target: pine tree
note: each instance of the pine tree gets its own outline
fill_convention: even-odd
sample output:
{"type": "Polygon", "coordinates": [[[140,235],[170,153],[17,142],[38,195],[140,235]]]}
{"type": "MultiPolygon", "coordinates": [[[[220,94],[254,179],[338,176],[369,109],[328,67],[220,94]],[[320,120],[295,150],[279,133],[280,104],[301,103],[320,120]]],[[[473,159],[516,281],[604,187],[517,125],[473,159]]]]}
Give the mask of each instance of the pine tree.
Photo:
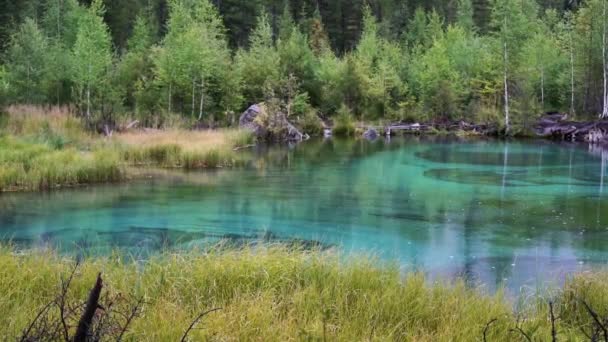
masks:
{"type": "Polygon", "coordinates": [[[12,92],[12,97],[14,101],[24,103],[34,103],[39,104],[44,103],[46,99],[43,87],[43,80],[45,69],[45,63],[48,45],[48,41],[34,20],[27,18],[20,26],[17,32],[12,36],[7,55],[8,83],[12,92]]]}

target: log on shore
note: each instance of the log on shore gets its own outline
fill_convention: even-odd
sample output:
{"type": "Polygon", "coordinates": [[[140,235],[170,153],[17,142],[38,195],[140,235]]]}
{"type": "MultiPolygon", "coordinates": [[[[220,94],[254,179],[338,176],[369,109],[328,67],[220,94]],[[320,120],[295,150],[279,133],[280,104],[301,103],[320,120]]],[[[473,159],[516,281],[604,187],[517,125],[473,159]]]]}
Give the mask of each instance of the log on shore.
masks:
{"type": "Polygon", "coordinates": [[[594,143],[608,144],[608,120],[602,120],[586,122],[567,121],[567,115],[557,115],[556,114],[543,116],[537,123],[535,130],[537,135],[543,137],[551,137],[564,140],[577,141],[582,141],[594,143]]]}

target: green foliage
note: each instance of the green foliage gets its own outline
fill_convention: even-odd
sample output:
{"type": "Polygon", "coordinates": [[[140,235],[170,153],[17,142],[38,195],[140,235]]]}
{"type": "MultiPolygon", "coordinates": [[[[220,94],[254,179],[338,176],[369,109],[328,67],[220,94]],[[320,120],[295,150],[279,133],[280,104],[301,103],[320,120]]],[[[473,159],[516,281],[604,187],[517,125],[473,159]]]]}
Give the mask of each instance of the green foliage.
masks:
{"type": "Polygon", "coordinates": [[[356,129],[351,110],[347,106],[343,104],[337,114],[334,121],[333,134],[337,136],[347,137],[350,136],[354,136],[356,129]]]}
{"type": "Polygon", "coordinates": [[[94,0],[90,7],[80,18],[78,31],[73,49],[72,69],[73,77],[82,111],[89,118],[91,118],[93,102],[98,102],[108,94],[110,89],[104,84],[109,76],[109,70],[112,65],[112,60],[111,41],[107,26],[102,19],[105,12],[102,0],[94,0]]]}
{"type": "Polygon", "coordinates": [[[280,77],[280,56],[274,44],[272,36],[272,30],[267,16],[264,12],[258,19],[256,27],[250,37],[250,46],[248,50],[241,50],[237,52],[236,61],[236,67],[242,80],[244,100],[248,103],[256,103],[265,98],[267,87],[276,87],[280,77]]]}
{"type": "Polygon", "coordinates": [[[31,103],[44,103],[46,99],[43,85],[48,41],[34,20],[27,18],[12,37],[7,56],[8,80],[9,89],[11,97],[19,101],[31,103]]]}
{"type": "Polygon", "coordinates": [[[307,134],[310,136],[322,136],[324,132],[323,133],[324,128],[323,124],[320,118],[319,118],[314,110],[310,109],[303,115],[299,121],[299,125],[303,133],[307,134]]]}
{"type": "MultiPolygon", "coordinates": [[[[124,5],[115,0],[97,0],[87,7],[76,0],[51,0],[37,3],[32,0],[8,6],[7,26],[0,30],[4,71],[0,71],[0,93],[4,103],[74,105],[92,121],[96,119],[112,124],[124,113],[132,113],[143,125],[158,126],[174,113],[197,125],[234,124],[234,117],[249,105],[276,98],[287,113],[297,94],[308,94],[310,105],[324,116],[334,116],[343,103],[351,108],[355,117],[366,120],[408,118],[416,121],[436,119],[472,119],[497,110],[506,111],[505,102],[510,99],[511,121],[516,125],[529,125],[540,111],[557,110],[589,115],[598,113],[603,101],[602,0],[588,0],[566,12],[552,1],[510,0],[407,1],[381,0],[369,2],[339,0],[314,4],[301,0],[255,0],[245,3],[234,0],[213,1],[171,0],[165,5],[159,0],[136,0],[124,5]],[[510,94],[504,97],[505,75],[510,94]],[[1,35],[11,31],[8,41],[1,35]]],[[[296,108],[297,115],[304,115],[309,109],[296,108]]]]}

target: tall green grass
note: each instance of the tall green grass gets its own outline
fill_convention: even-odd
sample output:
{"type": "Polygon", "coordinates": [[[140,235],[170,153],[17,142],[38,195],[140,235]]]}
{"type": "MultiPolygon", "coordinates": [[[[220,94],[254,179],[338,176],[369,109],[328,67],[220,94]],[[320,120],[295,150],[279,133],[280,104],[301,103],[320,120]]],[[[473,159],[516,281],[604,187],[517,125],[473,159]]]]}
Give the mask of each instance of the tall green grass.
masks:
{"type": "Polygon", "coordinates": [[[46,190],[61,187],[86,184],[118,181],[124,179],[125,171],[120,161],[118,153],[107,150],[97,150],[90,152],[79,151],[73,148],[61,149],[55,149],[48,145],[44,144],[24,142],[10,137],[0,138],[0,191],[31,190],[46,190]]]}
{"type": "MultiPolygon", "coordinates": [[[[488,295],[479,290],[468,288],[462,281],[452,284],[430,283],[420,274],[402,275],[397,265],[380,265],[362,256],[343,262],[333,253],[275,248],[204,253],[165,254],[144,262],[123,262],[119,255],[84,261],[78,270],[70,294],[71,298],[85,298],[98,272],[102,271],[107,292],[124,296],[145,296],[146,303],[141,316],[132,325],[126,340],[149,341],[177,341],[195,316],[206,309],[218,307],[223,309],[205,317],[199,328],[189,336],[194,340],[251,341],[481,341],[487,323],[493,321],[487,328],[487,341],[525,341],[515,328],[520,328],[536,341],[551,341],[551,324],[546,301],[540,297],[532,299],[516,312],[511,303],[502,294],[488,295]]],[[[74,263],[51,252],[34,252],[18,254],[7,248],[0,250],[0,326],[0,335],[7,339],[14,339],[43,306],[55,296],[62,277],[67,277],[74,263]]],[[[590,317],[577,306],[578,298],[584,298],[594,307],[605,308],[607,293],[606,276],[581,276],[571,280],[559,294],[554,295],[557,335],[562,342],[586,340],[581,328],[588,328],[591,323],[590,317]]]]}

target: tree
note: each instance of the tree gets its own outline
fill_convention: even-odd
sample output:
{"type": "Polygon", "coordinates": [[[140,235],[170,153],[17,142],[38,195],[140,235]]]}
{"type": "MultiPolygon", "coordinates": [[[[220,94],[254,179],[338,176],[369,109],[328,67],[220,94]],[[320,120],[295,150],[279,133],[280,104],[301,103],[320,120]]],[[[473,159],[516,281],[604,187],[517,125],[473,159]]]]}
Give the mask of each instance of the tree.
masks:
{"type": "Polygon", "coordinates": [[[74,82],[77,88],[80,99],[85,98],[84,101],[86,105],[86,116],[90,121],[91,117],[92,96],[97,95],[98,98],[103,98],[103,93],[107,91],[101,83],[104,82],[108,75],[109,69],[112,65],[111,39],[106,25],[103,20],[104,8],[102,0],[94,0],[88,10],[84,12],[79,21],[79,27],[73,51],[73,58],[72,62],[74,82]]]}
{"type": "Polygon", "coordinates": [[[257,25],[250,37],[250,46],[248,50],[243,49],[238,52],[236,58],[236,66],[242,78],[243,84],[243,94],[246,102],[250,104],[259,102],[265,98],[265,89],[268,87],[275,88],[280,78],[280,57],[272,38],[272,29],[268,20],[268,15],[264,13],[259,16],[257,25]]]}
{"type": "Polygon", "coordinates": [[[229,69],[231,59],[225,39],[223,25],[217,11],[209,1],[173,0],[170,4],[170,16],[167,35],[163,39],[161,47],[157,48],[154,58],[154,67],[158,84],[168,91],[168,112],[172,111],[172,100],[175,95],[183,99],[190,97],[190,112],[193,118],[198,111],[197,119],[201,121],[207,102],[217,106],[222,100],[222,91],[229,69]],[[206,94],[211,95],[206,102],[206,94]]]}
{"type": "Polygon", "coordinates": [[[34,20],[27,18],[20,26],[18,30],[12,37],[7,55],[8,81],[12,94],[12,98],[15,102],[40,104],[45,102],[46,98],[43,86],[43,81],[45,69],[45,63],[48,45],[48,41],[34,20]]]}
{"type": "Polygon", "coordinates": [[[509,84],[514,73],[516,73],[520,59],[521,48],[533,30],[532,24],[536,18],[537,7],[533,0],[494,0],[492,10],[492,20],[491,25],[495,31],[500,47],[500,52],[502,56],[503,72],[503,96],[505,133],[509,134],[511,127],[511,106],[509,88],[509,84]]]}
{"type": "Polygon", "coordinates": [[[471,0],[459,0],[458,3],[457,20],[457,24],[461,27],[468,32],[475,32],[475,25],[473,19],[474,12],[472,2],[471,0]]]}
{"type": "Polygon", "coordinates": [[[136,98],[140,96],[140,91],[152,74],[152,61],[150,57],[153,33],[147,18],[141,15],[137,17],[133,33],[127,43],[128,50],[121,58],[118,67],[118,82],[117,86],[123,88],[124,100],[126,105],[133,108],[138,111],[138,104],[136,98]]]}
{"type": "Polygon", "coordinates": [[[601,118],[608,118],[608,65],[606,49],[607,49],[607,27],[606,20],[607,13],[606,9],[607,7],[606,0],[602,0],[602,51],[603,73],[603,108],[601,118]]]}

